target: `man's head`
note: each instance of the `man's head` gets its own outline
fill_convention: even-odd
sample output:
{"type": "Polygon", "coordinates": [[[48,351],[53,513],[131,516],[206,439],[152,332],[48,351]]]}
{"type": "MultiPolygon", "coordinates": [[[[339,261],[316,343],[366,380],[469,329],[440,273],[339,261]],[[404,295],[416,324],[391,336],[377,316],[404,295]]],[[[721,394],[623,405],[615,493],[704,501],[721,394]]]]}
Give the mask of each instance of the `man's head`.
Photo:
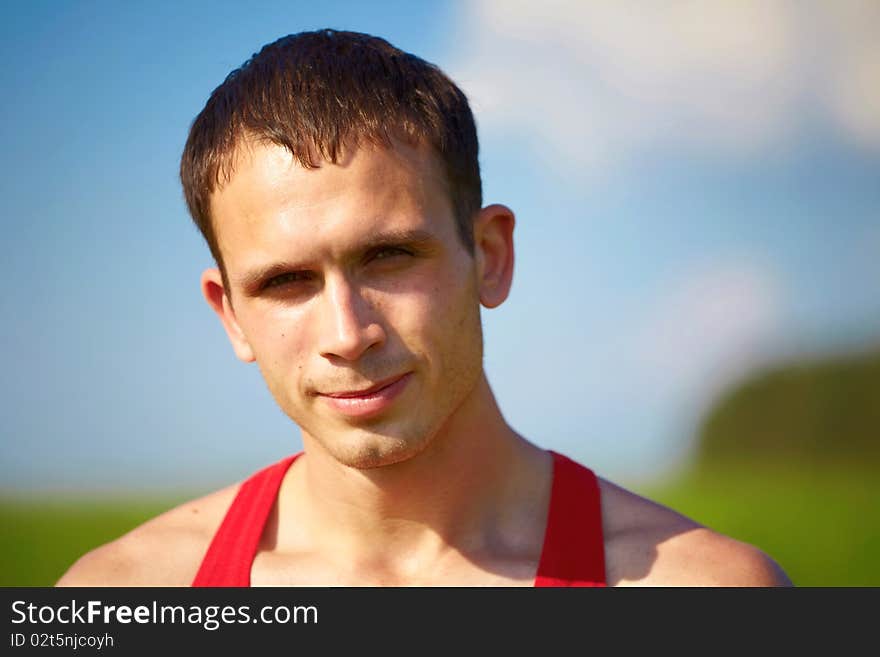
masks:
{"type": "Polygon", "coordinates": [[[424,449],[472,397],[482,376],[482,339],[479,305],[496,306],[506,298],[512,275],[512,212],[500,205],[481,209],[475,133],[465,97],[435,68],[370,36],[322,32],[286,38],[267,47],[223,84],[238,86],[232,91],[219,87],[194,125],[182,166],[187,198],[196,221],[202,226],[221,269],[208,269],[201,278],[204,295],[220,317],[240,360],[256,361],[279,406],[313,439],[342,463],[367,469],[404,460],[424,449]],[[201,175],[203,187],[187,186],[201,175]]]}
{"type": "Polygon", "coordinates": [[[440,158],[461,239],[469,251],[473,248],[472,221],[482,202],[477,133],[466,97],[440,69],[373,36],[350,32],[323,30],[286,36],[270,44],[230,74],[213,93],[193,124],[181,159],[181,178],[189,211],[225,276],[225,260],[218,246],[210,205],[211,194],[229,179],[237,147],[246,140],[269,142],[285,147],[304,167],[314,166],[325,160],[335,164],[346,146],[353,147],[366,143],[390,146],[393,138],[429,144],[440,158]]]}

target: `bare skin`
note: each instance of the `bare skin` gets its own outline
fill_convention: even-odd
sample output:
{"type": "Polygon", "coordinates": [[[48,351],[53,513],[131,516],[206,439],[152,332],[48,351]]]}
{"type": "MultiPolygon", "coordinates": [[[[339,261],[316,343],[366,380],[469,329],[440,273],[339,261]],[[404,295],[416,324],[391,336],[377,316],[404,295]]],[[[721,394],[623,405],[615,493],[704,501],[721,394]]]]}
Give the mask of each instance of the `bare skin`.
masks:
{"type": "MultiPolygon", "coordinates": [[[[212,195],[212,212],[229,284],[215,268],[202,274],[203,295],[220,319],[240,360],[257,363],[278,405],[301,427],[305,453],[287,472],[250,572],[253,585],[455,585],[532,586],[543,546],[552,479],[552,456],[517,434],[503,419],[483,370],[479,306],[493,308],[506,300],[513,276],[513,212],[501,205],[489,205],[474,220],[475,250],[469,254],[457,232],[445,183],[436,157],[427,146],[398,143],[391,149],[364,147],[350,150],[339,164],[304,170],[280,147],[256,143],[241,144],[230,181],[212,195]],[[367,412],[347,408],[337,397],[387,382],[400,381],[399,395],[367,412]]],[[[723,585],[766,586],[791,584],[778,565],[757,549],[714,532],[672,511],[601,479],[607,581],[611,585],[723,585]]],[[[236,491],[232,486],[167,512],[121,538],[82,557],[57,585],[189,585],[236,491]]]]}
{"type": "MultiPolygon", "coordinates": [[[[778,565],[759,549],[717,533],[675,512],[600,478],[608,586],[788,586],[792,584],[778,565]]],[[[238,486],[232,486],[177,507],[141,526],[126,535],[85,555],[58,581],[57,586],[189,586],[238,486]]],[[[380,572],[356,571],[350,565],[342,569],[319,551],[290,550],[279,541],[279,535],[297,533],[296,518],[287,517],[281,522],[279,510],[285,503],[279,501],[270,517],[252,572],[252,585],[328,586],[448,585],[532,586],[539,556],[532,550],[504,562],[472,561],[459,553],[442,572],[427,566],[424,571],[432,576],[390,578],[386,569],[380,572]]],[[[296,486],[295,479],[302,469],[298,463],[292,467],[283,485],[287,490],[296,486]]]]}

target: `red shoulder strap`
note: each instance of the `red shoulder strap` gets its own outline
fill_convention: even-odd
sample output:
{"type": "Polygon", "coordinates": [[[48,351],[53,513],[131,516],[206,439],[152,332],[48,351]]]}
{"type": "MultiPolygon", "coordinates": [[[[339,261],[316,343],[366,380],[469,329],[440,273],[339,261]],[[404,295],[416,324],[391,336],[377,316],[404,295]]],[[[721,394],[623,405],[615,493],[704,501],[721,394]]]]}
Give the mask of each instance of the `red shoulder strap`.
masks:
{"type": "Polygon", "coordinates": [[[591,470],[556,452],[551,452],[554,460],[554,467],[550,506],[544,544],[535,582],[535,587],[595,587],[606,586],[604,548],[599,486],[597,478],[591,470]]]}
{"type": "Polygon", "coordinates": [[[250,570],[269,514],[275,502],[280,485],[288,469],[300,454],[282,459],[277,463],[260,470],[243,483],[228,510],[207,551],[192,585],[196,587],[250,587],[250,570]]]}
{"type": "MultiPolygon", "coordinates": [[[[598,482],[591,470],[555,452],[551,452],[554,460],[554,468],[550,507],[543,549],[535,582],[535,587],[564,586],[605,586],[604,550],[598,482]]],[[[197,587],[250,586],[250,571],[268,515],[276,499],[281,482],[290,466],[300,454],[286,458],[258,472],[243,483],[228,510],[208,549],[192,585],[197,587]]]]}

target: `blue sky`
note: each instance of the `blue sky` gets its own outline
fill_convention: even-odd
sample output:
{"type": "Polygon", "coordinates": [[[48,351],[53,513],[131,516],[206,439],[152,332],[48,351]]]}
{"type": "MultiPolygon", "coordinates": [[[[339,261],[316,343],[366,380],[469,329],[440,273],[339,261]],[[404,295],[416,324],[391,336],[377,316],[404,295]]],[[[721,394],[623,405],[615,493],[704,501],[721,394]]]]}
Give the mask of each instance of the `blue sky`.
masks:
{"type": "Polygon", "coordinates": [[[239,364],[198,289],[198,275],[211,259],[186,212],[176,174],[189,125],[216,84],[264,44],[284,34],[325,26],[371,32],[442,66],[468,93],[477,115],[486,202],[506,202],[517,214],[517,264],[513,295],[503,307],[485,313],[487,370],[505,414],[515,427],[538,444],[569,453],[610,477],[630,482],[686,466],[695,426],[711,401],[754,368],[793,357],[863,348],[880,342],[880,54],[876,45],[880,12],[832,3],[720,3],[707,15],[691,5],[655,15],[630,3],[479,3],[474,3],[114,3],[22,3],[1,9],[4,104],[0,105],[0,192],[4,201],[0,352],[5,366],[0,409],[3,490],[205,489],[232,481],[300,446],[297,428],[275,407],[255,367],[239,364]]]}

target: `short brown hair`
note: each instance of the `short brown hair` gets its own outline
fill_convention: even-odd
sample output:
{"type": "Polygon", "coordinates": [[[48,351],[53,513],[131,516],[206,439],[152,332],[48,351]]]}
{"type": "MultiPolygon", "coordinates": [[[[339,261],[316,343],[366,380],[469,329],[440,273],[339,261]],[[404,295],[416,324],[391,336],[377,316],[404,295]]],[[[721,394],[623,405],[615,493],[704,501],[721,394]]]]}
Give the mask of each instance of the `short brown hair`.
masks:
{"type": "Polygon", "coordinates": [[[192,125],[181,159],[180,175],[187,205],[225,279],[226,275],[210,215],[210,195],[230,177],[235,148],[244,136],[265,140],[286,147],[304,167],[315,168],[314,155],[335,164],[344,147],[367,141],[390,148],[393,136],[426,141],[436,150],[443,164],[459,234],[466,248],[473,253],[473,215],[482,205],[476,126],[465,95],[439,68],[380,39],[366,34],[328,29],[285,36],[266,46],[233,72],[213,92],[192,125]]]}

